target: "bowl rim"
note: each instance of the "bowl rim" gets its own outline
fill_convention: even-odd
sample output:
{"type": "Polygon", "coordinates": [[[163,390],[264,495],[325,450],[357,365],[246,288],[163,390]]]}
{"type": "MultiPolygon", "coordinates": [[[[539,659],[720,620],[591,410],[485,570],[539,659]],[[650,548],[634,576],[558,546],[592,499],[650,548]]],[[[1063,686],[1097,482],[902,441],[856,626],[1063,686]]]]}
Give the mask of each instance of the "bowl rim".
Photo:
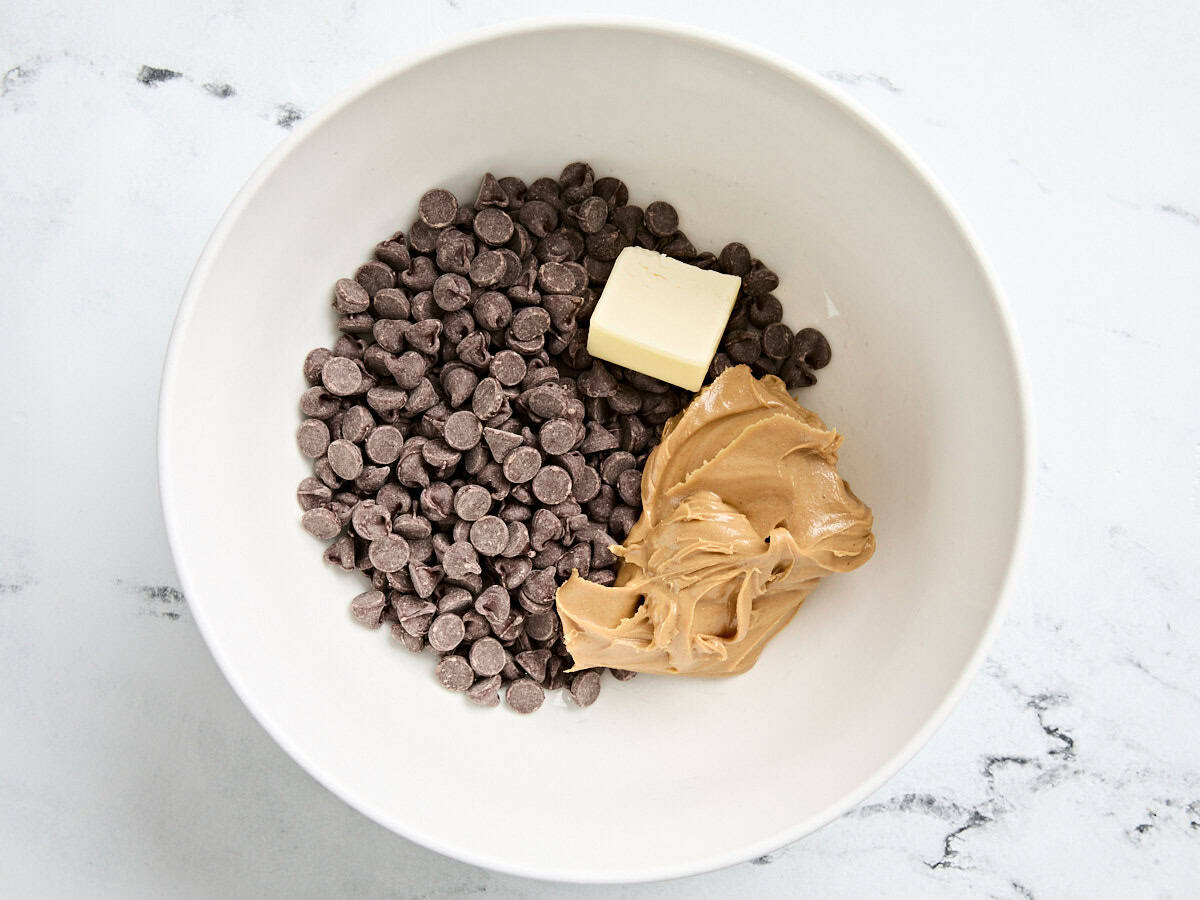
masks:
{"type": "Polygon", "coordinates": [[[899,136],[844,91],[803,66],[758,45],[706,29],[653,17],[586,15],[528,17],[470,31],[383,65],[305,119],[264,158],[239,190],[215,226],[187,282],[171,332],[162,370],[157,413],[157,479],[168,544],[192,615],[218,667],[243,704],[266,731],[311,777],[353,808],[399,836],[454,859],[505,874],[540,880],[585,884],[615,884],[666,880],[714,871],[768,854],[811,834],[848,812],[893,777],[932,737],[961,698],[994,641],[1013,592],[1014,574],[1025,552],[1032,499],[1035,455],[1031,388],[1009,305],[997,274],[971,227],[942,184],[899,136]],[[936,198],[964,239],[986,285],[999,317],[1015,378],[1019,422],[1023,448],[1016,522],[999,594],[978,643],[941,702],[912,737],[866,780],[824,809],[766,838],[731,848],[700,863],[680,866],[651,864],[622,868],[565,870],[551,862],[535,869],[511,864],[504,859],[432,839],[397,821],[370,797],[355,793],[315,764],[268,712],[254,703],[235,666],[216,639],[202,602],[197,602],[187,556],[180,540],[179,507],[170,477],[172,398],[179,367],[180,349],[209,273],[235,223],[259,188],[298,146],[335,114],[385,81],[445,54],[521,34],[567,29],[604,29],[634,31],[704,45],[774,70],[804,85],[859,122],[889,147],[936,198]]]}

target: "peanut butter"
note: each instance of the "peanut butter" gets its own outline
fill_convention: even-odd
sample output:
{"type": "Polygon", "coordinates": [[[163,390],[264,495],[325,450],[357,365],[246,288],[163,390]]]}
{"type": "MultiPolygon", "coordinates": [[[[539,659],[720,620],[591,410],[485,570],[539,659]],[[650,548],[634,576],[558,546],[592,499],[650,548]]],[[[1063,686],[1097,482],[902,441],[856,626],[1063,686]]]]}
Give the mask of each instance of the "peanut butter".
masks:
{"type": "Polygon", "coordinates": [[[744,672],[754,665],[767,642],[787,623],[824,574],[849,571],[865,563],[874,552],[873,515],[837,474],[837,452],[843,438],[788,395],[784,383],[773,375],[757,380],[745,365],[726,370],[665,427],[661,443],[650,453],[642,479],[643,512],[622,546],[612,548],[623,561],[614,586],[604,587],[574,575],[556,592],[557,607],[576,670],[602,666],[652,673],[720,677],[744,672]]]}

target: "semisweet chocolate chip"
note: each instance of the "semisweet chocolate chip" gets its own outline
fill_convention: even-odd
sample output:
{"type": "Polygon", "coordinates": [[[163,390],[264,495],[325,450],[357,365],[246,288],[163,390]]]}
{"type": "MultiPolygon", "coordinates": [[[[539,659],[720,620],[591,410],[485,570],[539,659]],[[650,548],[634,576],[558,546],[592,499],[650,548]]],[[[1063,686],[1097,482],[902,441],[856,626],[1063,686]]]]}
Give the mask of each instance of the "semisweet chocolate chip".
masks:
{"type": "Polygon", "coordinates": [[[513,484],[520,484],[530,481],[539,471],[541,467],[541,455],[534,447],[521,446],[512,450],[505,458],[502,469],[505,478],[513,484]]]}
{"type": "Polygon", "coordinates": [[[385,289],[394,288],[395,284],[395,275],[392,269],[382,262],[371,261],[360,266],[355,275],[355,279],[367,292],[372,299],[381,291],[385,289]]]}
{"type": "Polygon", "coordinates": [[[505,703],[517,713],[528,714],[537,711],[541,706],[544,700],[544,692],[541,686],[529,679],[521,679],[511,683],[505,693],[505,703]]]}
{"type": "Polygon", "coordinates": [[[608,207],[618,207],[627,203],[629,196],[628,188],[619,178],[607,176],[595,180],[593,188],[594,194],[605,201],[608,207]]]}
{"type": "Polygon", "coordinates": [[[400,283],[413,293],[431,290],[438,274],[433,261],[425,256],[417,256],[412,259],[409,269],[400,274],[400,283]]]}
{"type": "Polygon", "coordinates": [[[383,592],[378,590],[371,590],[359,594],[350,602],[350,611],[353,618],[358,622],[369,628],[378,628],[381,624],[384,611],[387,606],[387,601],[383,592]]]}
{"type": "Polygon", "coordinates": [[[593,196],[584,200],[577,205],[568,209],[569,216],[585,234],[596,233],[602,228],[606,221],[608,214],[608,203],[602,198],[598,196],[593,196]]]}
{"type": "Polygon", "coordinates": [[[481,638],[473,643],[468,653],[468,659],[472,668],[478,675],[488,678],[499,675],[505,664],[507,657],[503,647],[495,638],[489,636],[481,638]]]}
{"type": "Polygon", "coordinates": [[[439,229],[447,227],[454,222],[458,209],[458,201],[452,193],[443,189],[433,189],[425,193],[420,199],[418,206],[418,210],[421,221],[432,228],[439,229]]]}
{"type": "Polygon", "coordinates": [[[548,505],[553,505],[563,501],[571,495],[572,481],[570,474],[560,466],[549,465],[542,468],[533,478],[531,488],[534,495],[541,503],[548,505]]]}
{"type": "Polygon", "coordinates": [[[465,541],[455,541],[443,552],[441,562],[446,577],[454,579],[461,579],[470,574],[480,575],[482,571],[478,558],[477,552],[473,545],[465,541]]]}
{"type": "Polygon", "coordinates": [[[507,208],[510,204],[509,195],[501,184],[492,173],[488,172],[483,177],[474,205],[478,210],[487,207],[507,208]]]}
{"type": "Polygon", "coordinates": [[[625,539],[637,518],[637,512],[630,505],[617,505],[609,517],[609,532],[620,541],[625,539]]]}
{"type": "Polygon", "coordinates": [[[309,476],[301,480],[297,490],[297,499],[302,509],[306,511],[326,504],[330,501],[332,493],[329,487],[325,485],[316,477],[309,476]]]}
{"type": "Polygon", "coordinates": [[[538,442],[544,452],[550,455],[559,455],[570,451],[578,439],[580,434],[579,427],[575,423],[563,418],[552,418],[543,424],[538,433],[538,442]]]}
{"type": "Polygon", "coordinates": [[[781,322],[783,315],[782,303],[772,294],[768,293],[750,297],[745,307],[746,316],[751,324],[759,328],[764,328],[771,324],[781,322]]]}
{"type": "Polygon", "coordinates": [[[764,266],[759,261],[753,260],[749,270],[742,278],[742,291],[744,295],[751,298],[774,291],[778,287],[779,281],[778,276],[772,271],[764,266]]]}
{"type": "Polygon", "coordinates": [[[457,490],[454,500],[454,511],[459,518],[467,522],[474,522],[488,514],[491,508],[492,500],[490,493],[485,487],[477,484],[467,484],[457,490]]]}
{"type": "Polygon", "coordinates": [[[558,214],[555,208],[543,200],[535,199],[526,201],[518,212],[518,220],[531,236],[535,238],[541,238],[553,231],[558,226],[558,214]]]}
{"type": "Polygon", "coordinates": [[[466,410],[460,410],[453,413],[446,419],[444,433],[444,441],[452,448],[459,451],[469,450],[479,443],[482,433],[482,426],[479,419],[473,412],[466,410]]]}
{"type": "Polygon", "coordinates": [[[649,204],[645,209],[644,220],[646,227],[652,234],[658,237],[667,237],[677,231],[679,223],[678,214],[672,205],[663,201],[656,201],[649,204]]]}
{"type": "Polygon", "coordinates": [[[439,653],[447,653],[455,649],[463,640],[465,633],[464,621],[455,613],[441,613],[433,619],[427,634],[427,639],[430,647],[439,653]]]}
{"type": "Polygon", "coordinates": [[[788,357],[793,350],[794,338],[790,328],[781,322],[775,322],[769,324],[763,329],[761,341],[764,355],[775,360],[782,360],[788,357]]]}
{"type": "Polygon", "coordinates": [[[511,387],[520,383],[527,373],[527,364],[521,355],[511,350],[503,350],[496,353],[489,364],[489,372],[502,386],[511,387]]]}
{"type": "Polygon", "coordinates": [[[761,334],[756,330],[747,328],[726,332],[722,339],[722,348],[734,363],[748,364],[758,359],[762,352],[761,334]]]}
{"type": "Polygon", "coordinates": [[[335,283],[332,305],[340,312],[347,315],[363,313],[369,308],[371,299],[370,295],[366,288],[356,280],[347,278],[340,278],[335,283]]]}
{"type": "Polygon", "coordinates": [[[456,655],[446,655],[438,663],[436,669],[437,678],[443,687],[456,692],[466,692],[473,685],[475,680],[473,671],[470,665],[464,657],[456,655]]]}
{"type": "Polygon", "coordinates": [[[470,531],[470,542],[480,554],[490,557],[500,555],[507,545],[509,536],[508,525],[499,517],[492,515],[486,515],[472,523],[470,531]]]}
{"type": "Polygon", "coordinates": [[[508,298],[496,291],[487,291],[479,296],[475,301],[473,307],[474,317],[481,327],[491,331],[498,331],[508,326],[512,319],[512,307],[508,298]]]}
{"type": "Polygon", "coordinates": [[[718,256],[717,265],[721,273],[744,276],[749,272],[751,263],[751,256],[746,246],[738,242],[731,242],[724,247],[718,256]]]}
{"type": "Polygon", "coordinates": [[[499,585],[492,585],[481,592],[475,602],[474,610],[492,624],[503,623],[507,621],[511,612],[511,598],[508,590],[499,585]]]}
{"type": "Polygon", "coordinates": [[[534,681],[541,682],[545,681],[547,664],[552,654],[550,650],[544,649],[524,651],[515,655],[515,661],[519,667],[527,673],[534,681]]]}
{"type": "Polygon", "coordinates": [[[568,694],[578,707],[585,708],[595,702],[601,690],[601,670],[595,669],[590,669],[575,674],[570,678],[568,694]]]}
{"type": "Polygon", "coordinates": [[[600,230],[594,233],[587,235],[585,243],[587,255],[597,260],[604,261],[613,261],[628,244],[623,234],[613,224],[605,224],[600,230]]]}
{"type": "Polygon", "coordinates": [[[389,534],[377,540],[371,541],[368,550],[368,556],[374,568],[385,573],[394,572],[404,567],[409,561],[410,550],[408,542],[398,534],[389,534]]]}
{"type": "Polygon", "coordinates": [[[381,540],[391,532],[391,515],[387,509],[372,500],[363,500],[356,504],[351,513],[351,523],[354,530],[359,536],[368,541],[381,540]]]}
{"type": "Polygon", "coordinates": [[[375,249],[375,257],[397,272],[407,271],[411,262],[411,255],[408,247],[401,238],[380,242],[375,249]]]}
{"type": "Polygon", "coordinates": [[[814,328],[805,328],[796,334],[794,351],[810,369],[816,370],[827,366],[831,359],[831,348],[828,341],[820,331],[814,328]]]}
{"type": "Polygon", "coordinates": [[[558,183],[563,201],[568,204],[578,203],[592,195],[594,187],[594,173],[592,167],[584,162],[574,162],[565,167],[559,177],[558,183]]]}
{"type": "Polygon", "coordinates": [[[514,224],[511,217],[501,209],[495,208],[483,208],[476,214],[473,225],[476,236],[485,243],[495,247],[503,245],[512,238],[514,231],[514,224]]]}
{"type": "Polygon", "coordinates": [[[642,474],[636,467],[624,470],[618,475],[615,486],[618,494],[624,503],[636,508],[641,507],[641,488],[642,474]]]}
{"type": "Polygon", "coordinates": [[[303,373],[306,380],[310,385],[316,385],[320,382],[322,369],[324,365],[333,355],[331,351],[323,347],[312,349],[307,355],[303,365],[303,373]]]}
{"type": "Polygon", "coordinates": [[[305,511],[301,518],[302,527],[315,537],[324,540],[330,540],[341,531],[342,525],[337,516],[332,510],[322,507],[314,507],[305,511]]]}
{"type": "Polygon", "coordinates": [[[356,361],[347,357],[335,356],[326,361],[322,368],[321,379],[324,388],[336,396],[347,396],[360,392],[362,388],[364,376],[362,371],[356,361]]]}
{"type": "Polygon", "coordinates": [[[358,446],[349,441],[342,439],[333,442],[329,445],[326,457],[333,472],[340,478],[346,480],[351,480],[355,478],[362,472],[363,466],[362,454],[358,446]]]}
{"type": "Polygon", "coordinates": [[[325,454],[330,442],[330,432],[329,427],[324,421],[314,418],[309,418],[302,422],[297,431],[297,442],[302,454],[311,459],[316,459],[325,454]]]}

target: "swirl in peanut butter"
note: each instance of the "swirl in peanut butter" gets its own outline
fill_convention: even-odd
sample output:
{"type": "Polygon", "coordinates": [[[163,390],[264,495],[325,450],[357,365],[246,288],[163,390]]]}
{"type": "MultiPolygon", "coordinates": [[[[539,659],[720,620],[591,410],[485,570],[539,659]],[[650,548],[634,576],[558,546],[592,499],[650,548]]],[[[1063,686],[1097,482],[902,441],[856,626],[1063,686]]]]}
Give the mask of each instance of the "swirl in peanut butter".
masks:
{"type": "Polygon", "coordinates": [[[612,548],[623,561],[614,586],[602,586],[573,575],[557,592],[557,607],[576,669],[602,666],[661,674],[720,676],[737,674],[752,668],[766,643],[787,623],[824,574],[850,571],[866,562],[874,552],[873,515],[837,474],[837,452],[843,438],[789,396],[783,382],[771,375],[757,380],[745,365],[726,370],[669,424],[645,465],[642,484],[643,512],[622,546],[612,548]]]}

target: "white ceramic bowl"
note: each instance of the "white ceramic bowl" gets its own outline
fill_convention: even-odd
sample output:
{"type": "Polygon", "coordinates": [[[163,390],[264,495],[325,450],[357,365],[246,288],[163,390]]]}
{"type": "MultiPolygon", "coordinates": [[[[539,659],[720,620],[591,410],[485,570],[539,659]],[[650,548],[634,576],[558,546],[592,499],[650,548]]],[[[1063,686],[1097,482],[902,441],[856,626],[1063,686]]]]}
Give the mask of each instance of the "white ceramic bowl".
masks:
{"type": "Polygon", "coordinates": [[[998,613],[1021,522],[1030,471],[1023,379],[995,279],[959,216],[912,155],[855,105],[805,72],[757,50],[694,31],[644,23],[551,22],[493,30],[393,70],[310,121],[267,160],[237,197],[203,253],[183,300],[166,365],[160,412],[160,485],[171,544],[193,613],[223,671],[251,711],[295,760],[346,801],[399,834],[471,863],[526,876],[577,881],[633,881],[685,875],[758,856],[817,829],[861,800],[910,758],[945,715],[980,658],[998,613]],[[600,701],[582,712],[552,697],[534,717],[476,708],[436,686],[431,661],[350,622],[346,605],[361,583],[321,563],[321,546],[300,529],[293,489],[309,467],[293,446],[303,356],[334,337],[328,300],[333,279],[352,272],[382,237],[412,221],[417,196],[436,184],[473,198],[480,174],[552,175],[577,158],[626,180],[634,202],[669,199],[698,247],[742,240],[779,273],[788,323],[820,326],[834,345],[834,362],[800,398],[846,435],[842,471],[875,513],[879,552],[862,570],[826,581],[750,673],[730,680],[606,679],[600,701]]]}

